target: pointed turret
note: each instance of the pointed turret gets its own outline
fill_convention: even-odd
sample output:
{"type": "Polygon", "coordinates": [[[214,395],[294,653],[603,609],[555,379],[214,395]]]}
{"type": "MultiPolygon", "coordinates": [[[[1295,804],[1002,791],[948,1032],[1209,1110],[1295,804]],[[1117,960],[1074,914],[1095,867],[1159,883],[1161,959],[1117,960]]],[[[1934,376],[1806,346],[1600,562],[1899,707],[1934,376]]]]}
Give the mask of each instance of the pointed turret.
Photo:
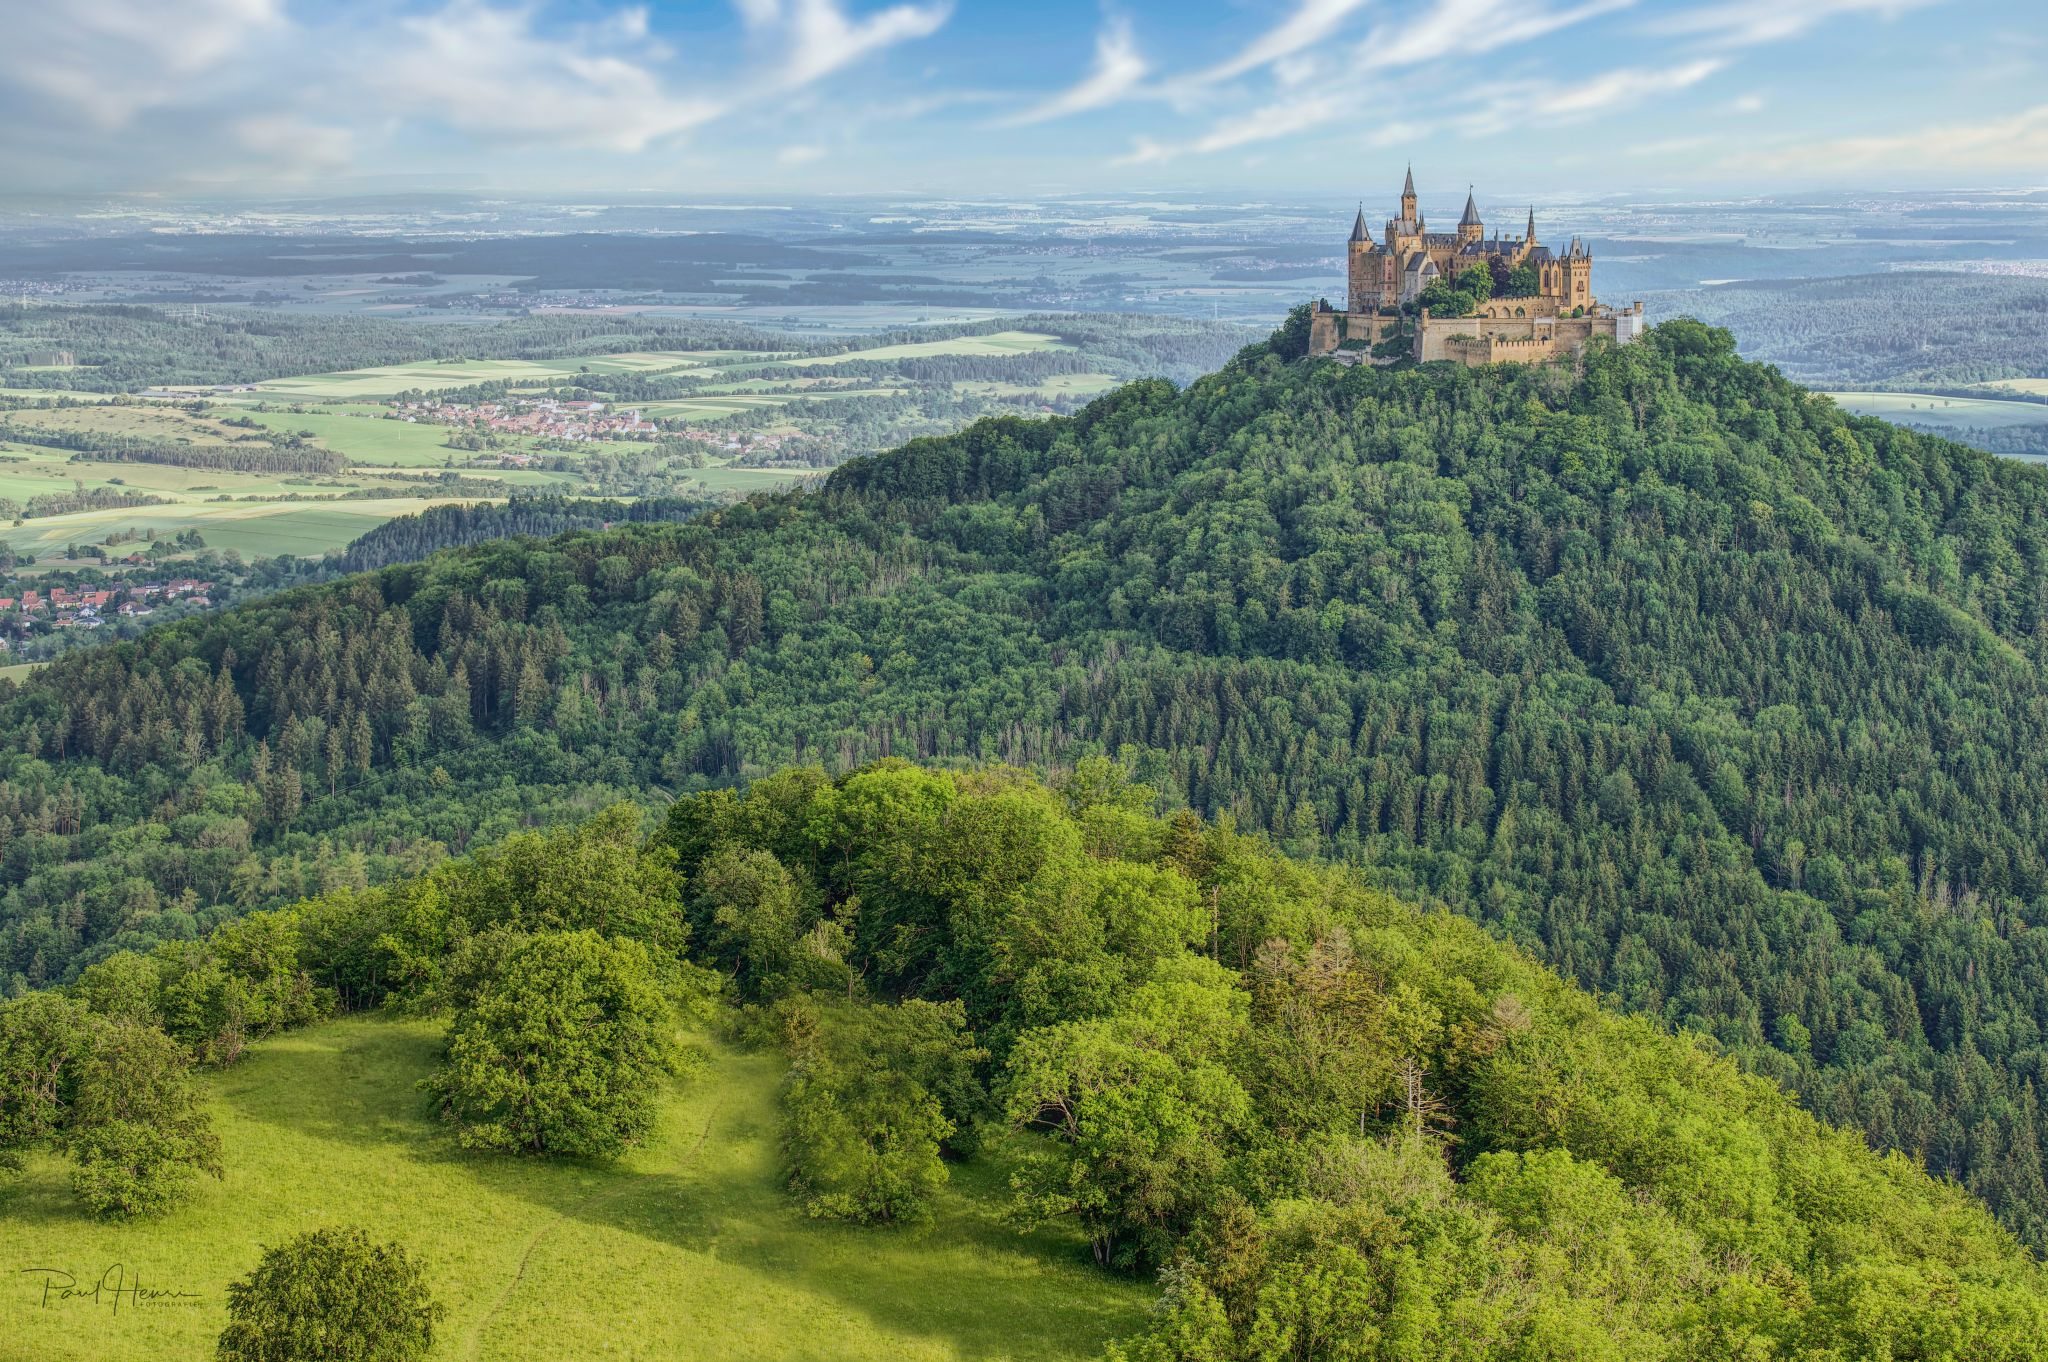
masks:
{"type": "Polygon", "coordinates": [[[1484,235],[1483,225],[1476,205],[1476,201],[1468,186],[1468,199],[1457,228],[1457,238],[1462,243],[1472,244],[1480,242],[1484,235]]]}
{"type": "Polygon", "coordinates": [[[1362,210],[1362,201],[1358,209],[1351,235],[1349,239],[1351,243],[1365,242],[1370,240],[1362,210]]]}
{"type": "Polygon", "coordinates": [[[1413,182],[1411,165],[1407,170],[1402,193],[1402,198],[1414,198],[1416,193],[1413,182]]]}
{"type": "Polygon", "coordinates": [[[1531,204],[1528,215],[1525,237],[1526,241],[1533,245],[1537,240],[1533,208],[1531,204]]]}

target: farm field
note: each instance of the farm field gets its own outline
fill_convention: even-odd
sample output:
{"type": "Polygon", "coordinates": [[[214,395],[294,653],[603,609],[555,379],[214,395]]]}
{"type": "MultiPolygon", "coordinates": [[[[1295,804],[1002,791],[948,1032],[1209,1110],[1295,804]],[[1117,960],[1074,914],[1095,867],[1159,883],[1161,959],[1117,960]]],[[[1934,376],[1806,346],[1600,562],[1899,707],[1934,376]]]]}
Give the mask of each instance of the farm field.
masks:
{"type": "MultiPolygon", "coordinates": [[[[329,400],[389,396],[412,389],[433,390],[466,386],[486,382],[547,382],[584,373],[645,373],[698,367],[731,356],[734,352],[711,351],[697,352],[678,351],[599,355],[549,360],[484,360],[432,361],[271,380],[255,385],[256,392],[282,396],[329,400]]],[[[764,356],[748,353],[745,358],[756,361],[764,356]]]]}
{"type": "MultiPolygon", "coordinates": [[[[814,358],[796,351],[648,350],[558,358],[425,361],[300,375],[204,395],[97,398],[92,406],[36,406],[0,412],[24,437],[0,448],[0,495],[24,507],[34,500],[116,487],[171,504],[86,510],[33,518],[0,532],[14,553],[48,556],[154,531],[159,537],[194,528],[209,549],[236,550],[247,556],[317,556],[392,518],[443,502],[492,499],[489,488],[619,496],[737,494],[788,487],[808,471],[735,466],[729,450],[702,444],[703,463],[639,442],[558,442],[524,434],[495,432],[489,452],[452,448],[447,425],[391,419],[395,394],[503,381],[514,392],[538,397],[574,382],[613,407],[632,407],[651,419],[709,428],[773,444],[795,435],[862,449],[925,431],[936,414],[953,423],[1004,402],[1036,407],[1079,403],[1118,384],[1108,371],[1005,381],[1000,370],[949,382],[883,378],[849,387],[845,380],[793,372],[784,365],[955,356],[992,360],[1072,347],[1047,331],[1018,330],[891,344],[814,358]],[[58,433],[177,446],[266,450],[254,436],[290,435],[345,457],[342,472],[226,470],[120,458],[116,450],[84,460],[53,444],[58,433]],[[499,467],[490,453],[530,453],[551,466],[499,467]],[[801,400],[840,405],[784,417],[777,410],[801,400]],[[458,474],[466,485],[442,497],[432,480],[458,474]],[[882,411],[859,402],[908,398],[882,411]],[[664,374],[688,375],[688,382],[660,385],[664,374]],[[350,500],[276,500],[349,494],[350,500]],[[622,376],[617,391],[602,382],[606,374],[622,376]]],[[[22,390],[19,396],[49,399],[55,390],[22,390]]]]}
{"type": "Polygon", "coordinates": [[[93,1313],[35,1307],[30,1287],[14,1281],[0,1313],[0,1355],[52,1362],[138,1362],[208,1356],[224,1318],[224,1288],[253,1267],[261,1247],[312,1227],[353,1222],[422,1256],[435,1297],[447,1307],[432,1358],[535,1362],[590,1355],[652,1359],[880,1359],[926,1362],[971,1358],[1042,1362],[1093,1357],[1106,1340],[1139,1327],[1153,1292],[1143,1284],[1095,1271],[1078,1233],[1016,1234],[999,1217],[1008,1184],[997,1155],[957,1168],[934,1225],[923,1231],[855,1228],[807,1219],[781,1190],[777,1147],[779,1058],[712,1046],[705,1066],[675,1086],[652,1139],[615,1164],[550,1162],[464,1152],[430,1115],[414,1085],[435,1063],[439,1026],[358,1017],[263,1041],[234,1069],[203,1077],[228,1176],[164,1219],[108,1225],[81,1210],[55,1160],[36,1158],[25,1176],[0,1186],[0,1231],[19,1260],[93,1278],[116,1261],[154,1287],[193,1293],[189,1299],[93,1313]]]}
{"type": "Polygon", "coordinates": [[[1047,350],[1069,350],[1074,348],[1047,334],[1021,331],[1005,331],[982,336],[959,337],[928,342],[914,342],[805,358],[804,365],[836,364],[854,360],[881,360],[948,355],[1003,356],[1047,350]]]}
{"type": "MultiPolygon", "coordinates": [[[[352,407],[330,407],[316,413],[253,411],[248,415],[269,429],[284,432],[310,431],[318,444],[343,453],[352,464],[443,470],[469,461],[475,454],[448,448],[447,441],[454,432],[447,426],[385,419],[386,408],[365,404],[352,407]]],[[[534,441],[519,436],[502,436],[506,450],[532,450],[534,441]]]]}
{"type": "Polygon", "coordinates": [[[1113,389],[1121,382],[1112,375],[1093,373],[1051,375],[1037,384],[1025,385],[992,381],[966,380],[953,385],[959,391],[989,396],[1054,398],[1059,397],[1091,397],[1113,389]]]}
{"type": "Polygon", "coordinates": [[[1988,392],[2015,392],[2035,396],[2048,397],[2048,378],[2024,378],[1999,380],[1972,385],[1988,392]]]}
{"type": "Polygon", "coordinates": [[[210,549],[235,550],[249,558],[285,555],[317,556],[339,548],[386,521],[454,500],[473,502],[480,498],[397,497],[326,502],[206,502],[105,509],[29,519],[19,526],[0,526],[0,539],[17,553],[58,554],[69,544],[101,543],[111,534],[151,530],[170,536],[187,529],[198,529],[210,549]]]}
{"type": "Polygon", "coordinates": [[[1959,398],[1908,392],[1837,392],[1826,394],[1847,411],[1933,428],[1952,427],[1999,428],[2029,425],[2048,425],[2048,405],[2010,400],[1959,398]]]}

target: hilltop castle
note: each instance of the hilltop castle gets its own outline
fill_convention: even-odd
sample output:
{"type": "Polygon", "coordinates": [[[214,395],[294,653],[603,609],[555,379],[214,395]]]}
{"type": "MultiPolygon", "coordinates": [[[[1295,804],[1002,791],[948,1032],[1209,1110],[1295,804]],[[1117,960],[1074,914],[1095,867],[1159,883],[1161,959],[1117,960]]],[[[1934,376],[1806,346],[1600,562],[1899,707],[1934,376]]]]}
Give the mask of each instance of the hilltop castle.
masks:
{"type": "Polygon", "coordinates": [[[1596,336],[1627,344],[1643,327],[1642,304],[1616,311],[1597,302],[1591,288],[1592,255],[1577,236],[1561,254],[1538,241],[1533,207],[1522,236],[1488,236],[1471,193],[1454,232],[1430,232],[1419,210],[1411,168],[1402,189],[1399,216],[1386,221],[1382,240],[1373,240],[1360,205],[1347,247],[1347,308],[1341,312],[1320,300],[1312,313],[1310,354],[1384,362],[1400,357],[1468,363],[1532,362],[1579,351],[1596,336]],[[1469,272],[1486,270],[1483,283],[1469,272]]]}

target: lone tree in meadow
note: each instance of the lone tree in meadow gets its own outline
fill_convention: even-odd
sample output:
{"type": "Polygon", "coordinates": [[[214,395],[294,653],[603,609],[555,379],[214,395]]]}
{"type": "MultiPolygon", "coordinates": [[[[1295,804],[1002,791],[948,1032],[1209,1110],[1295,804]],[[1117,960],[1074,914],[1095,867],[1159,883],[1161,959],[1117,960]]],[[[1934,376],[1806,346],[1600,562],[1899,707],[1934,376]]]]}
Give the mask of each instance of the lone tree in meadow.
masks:
{"type": "Polygon", "coordinates": [[[266,1250],[253,1273],[228,1287],[229,1323],[220,1336],[216,1355],[220,1362],[416,1362],[431,1350],[434,1326],[446,1309],[431,1298],[422,1266],[397,1243],[374,1244],[361,1228],[341,1227],[310,1231],[266,1250]]]}
{"type": "Polygon", "coordinates": [[[678,1070],[673,1009],[658,982],[651,955],[638,941],[612,939],[587,930],[505,936],[493,943],[488,972],[469,986],[469,997],[453,1019],[444,1066],[421,1085],[437,1096],[443,1116],[458,1127],[459,1142],[470,1148],[611,1158],[648,1132],[660,1080],[678,1070]]]}

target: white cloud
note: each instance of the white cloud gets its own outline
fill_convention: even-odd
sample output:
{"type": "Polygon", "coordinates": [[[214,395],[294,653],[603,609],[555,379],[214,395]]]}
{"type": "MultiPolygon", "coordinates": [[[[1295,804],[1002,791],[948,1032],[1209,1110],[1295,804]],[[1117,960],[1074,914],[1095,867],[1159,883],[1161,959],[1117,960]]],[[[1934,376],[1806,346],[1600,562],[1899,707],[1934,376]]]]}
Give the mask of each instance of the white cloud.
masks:
{"type": "Polygon", "coordinates": [[[824,158],[827,154],[825,148],[813,145],[792,145],[781,148],[776,155],[776,163],[787,166],[796,166],[809,164],[824,158]]]}
{"type": "Polygon", "coordinates": [[[1730,102],[1727,107],[1729,112],[1746,115],[1760,112],[1767,106],[1767,99],[1762,93],[1752,92],[1740,96],[1730,102]]]}
{"type": "Polygon", "coordinates": [[[774,0],[742,0],[743,7],[758,24],[767,15],[765,26],[781,28],[789,47],[776,66],[777,83],[789,89],[804,86],[887,47],[932,35],[948,21],[951,11],[950,3],[900,4],[854,19],[834,0],[790,0],[786,6],[774,0]]]}
{"type": "Polygon", "coordinates": [[[1724,0],[1663,18],[1650,26],[1652,31],[1669,35],[1701,37],[1709,41],[1731,45],[1753,45],[1792,38],[1832,18],[1845,15],[1863,15],[1887,19],[1941,0],[1724,0]]]}
{"type": "MultiPolygon", "coordinates": [[[[1576,122],[1641,102],[1651,96],[1691,87],[1724,67],[1721,59],[1705,58],[1674,67],[1622,68],[1575,81],[1494,81],[1474,95],[1475,103],[1442,113],[1426,126],[1406,121],[1377,124],[1366,139],[1376,146],[1396,145],[1446,131],[1468,137],[1483,137],[1519,128],[1576,122]]],[[[1214,125],[1206,134],[1182,145],[1169,145],[1143,138],[1117,164],[1159,163],[1186,154],[1206,154],[1296,135],[1356,113],[1356,103],[1347,88],[1282,100],[1214,125]]]]}
{"type": "Polygon", "coordinates": [[[102,128],[117,128],[145,109],[179,101],[189,96],[192,78],[220,66],[261,33],[284,23],[280,0],[62,0],[58,3],[8,4],[4,40],[0,40],[0,77],[65,104],[102,128]]]}
{"type": "Polygon", "coordinates": [[[1825,178],[1878,165],[1889,170],[1906,167],[1938,171],[1956,169],[2031,170],[2048,163],[2048,104],[2041,103],[2008,116],[1972,123],[1954,123],[1918,129],[1907,133],[1818,140],[1729,158],[1721,164],[1727,169],[1778,172],[1825,178]]]}
{"type": "Polygon", "coordinates": [[[603,32],[541,35],[534,30],[531,10],[494,8],[481,0],[452,0],[442,11],[402,18],[399,35],[370,67],[369,83],[395,110],[438,118],[481,139],[529,144],[558,144],[631,151],[716,118],[726,107],[716,99],[676,97],[651,65],[603,47],[603,32]]]}
{"type": "Polygon", "coordinates": [[[256,115],[238,121],[231,129],[238,144],[272,166],[303,174],[341,169],[352,163],[355,137],[350,129],[314,124],[293,115],[256,115]]]}
{"type": "Polygon", "coordinates": [[[1368,0],[1303,0],[1302,4],[1285,20],[1265,32],[1230,59],[1186,78],[1186,83],[1200,85],[1224,81],[1282,61],[1329,38],[1349,16],[1363,7],[1368,0]]]}
{"type": "Polygon", "coordinates": [[[1635,0],[1591,0],[1563,9],[1552,9],[1518,0],[1438,0],[1410,23],[1377,25],[1356,51],[1355,68],[1386,69],[1432,63],[1447,57],[1477,55],[1534,39],[1587,20],[1631,6],[1635,0]]]}
{"type": "Polygon", "coordinates": [[[1182,145],[1166,145],[1140,138],[1129,154],[1117,159],[1116,164],[1160,163],[1186,154],[1210,154],[1295,135],[1331,121],[1356,108],[1356,102],[1349,90],[1333,90],[1274,102],[1240,115],[1214,124],[1207,133],[1182,145]]]}
{"type": "Polygon", "coordinates": [[[1114,19],[1098,34],[1095,62],[1089,74],[1076,84],[1000,122],[999,126],[1018,126],[1038,123],[1109,105],[1131,94],[1143,81],[1151,68],[1137,49],[1128,21],[1114,19]]]}

